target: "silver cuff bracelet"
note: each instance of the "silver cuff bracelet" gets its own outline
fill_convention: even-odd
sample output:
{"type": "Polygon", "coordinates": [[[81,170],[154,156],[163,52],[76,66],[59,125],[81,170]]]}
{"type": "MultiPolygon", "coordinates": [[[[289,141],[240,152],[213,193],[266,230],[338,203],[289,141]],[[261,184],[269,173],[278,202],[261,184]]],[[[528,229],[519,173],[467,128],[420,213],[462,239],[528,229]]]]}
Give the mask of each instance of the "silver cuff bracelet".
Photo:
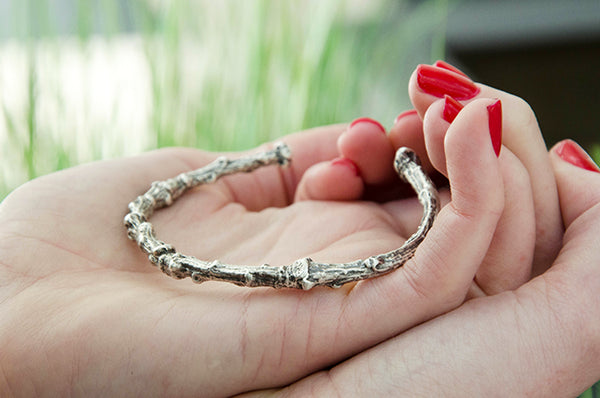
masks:
{"type": "Polygon", "coordinates": [[[420,165],[419,159],[413,151],[407,148],[401,148],[396,152],[394,167],[401,179],[409,183],[417,194],[424,211],[420,224],[416,232],[399,248],[390,252],[347,263],[318,263],[309,258],[302,258],[287,266],[272,266],[265,264],[258,266],[223,264],[217,260],[205,261],[177,252],[173,246],[156,238],[152,224],[148,220],[154,210],[170,205],[188,189],[204,184],[212,183],[223,176],[240,172],[250,172],[260,167],[275,164],[286,167],[292,159],[289,147],[284,143],[277,143],[272,150],[237,159],[229,159],[222,157],[199,169],[181,174],[173,178],[163,181],[154,182],[149,190],[129,204],[129,212],[124,219],[129,238],[137,242],[142,251],[148,255],[150,261],[161,269],[165,274],[178,279],[189,277],[197,284],[209,280],[230,282],[242,286],[253,287],[264,286],[278,288],[284,287],[308,290],[315,286],[339,287],[345,284],[385,274],[401,266],[411,258],[431,227],[439,209],[438,193],[435,186],[420,165]]]}

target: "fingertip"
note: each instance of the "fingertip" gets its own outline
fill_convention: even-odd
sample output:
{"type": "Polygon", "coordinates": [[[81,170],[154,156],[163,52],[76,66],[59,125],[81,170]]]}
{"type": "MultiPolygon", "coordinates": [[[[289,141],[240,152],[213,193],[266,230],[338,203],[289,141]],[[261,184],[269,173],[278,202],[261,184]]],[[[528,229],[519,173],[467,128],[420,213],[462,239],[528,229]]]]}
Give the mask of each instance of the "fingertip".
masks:
{"type": "Polygon", "coordinates": [[[488,124],[490,136],[495,153],[497,157],[500,155],[500,151],[502,146],[502,104],[500,99],[496,99],[495,102],[487,106],[488,116],[488,124]]]}
{"type": "Polygon", "coordinates": [[[364,189],[364,184],[358,168],[351,159],[340,157],[329,161],[318,163],[307,170],[300,181],[296,192],[295,201],[312,200],[328,200],[333,201],[356,200],[362,196],[364,189]]]}
{"type": "Polygon", "coordinates": [[[469,208],[478,208],[482,205],[481,201],[492,201],[486,205],[501,211],[503,204],[502,188],[503,184],[498,159],[495,152],[493,138],[490,133],[489,118],[487,106],[495,100],[485,99],[478,99],[465,106],[456,119],[448,128],[444,140],[444,149],[447,173],[449,177],[453,193],[453,202],[465,210],[469,208]]]}
{"type": "Polygon", "coordinates": [[[355,163],[351,160],[347,158],[342,157],[338,157],[330,162],[330,166],[339,166],[351,171],[356,177],[360,177],[360,171],[355,163]]]}
{"type": "Polygon", "coordinates": [[[395,126],[403,119],[410,119],[415,118],[416,115],[418,120],[418,114],[416,110],[414,109],[410,109],[412,110],[408,110],[401,113],[395,118],[394,122],[394,126],[395,126]]]}
{"type": "Polygon", "coordinates": [[[390,180],[394,175],[392,166],[393,162],[394,152],[391,142],[380,123],[372,119],[366,118],[361,118],[356,120],[349,126],[348,130],[339,137],[338,144],[339,153],[345,158],[350,159],[358,168],[365,184],[375,185],[380,184],[390,180]]]}
{"type": "Polygon", "coordinates": [[[458,114],[464,107],[463,105],[449,95],[444,95],[444,101],[442,117],[447,123],[452,123],[458,114]]]}
{"type": "Polygon", "coordinates": [[[479,97],[482,93],[482,86],[476,83],[464,73],[446,62],[438,61],[432,65],[419,64],[416,68],[409,79],[409,96],[413,105],[420,115],[423,117],[429,106],[439,98],[443,98],[447,95],[457,100],[463,100],[467,101],[479,97]]]}
{"type": "Polygon", "coordinates": [[[568,139],[556,144],[550,151],[550,158],[553,168],[556,180],[558,191],[559,201],[564,224],[566,228],[577,218],[586,211],[600,202],[600,169],[582,147],[572,140],[568,139]]]}
{"type": "Polygon", "coordinates": [[[349,127],[350,129],[359,124],[365,124],[363,123],[371,124],[378,128],[381,132],[385,134],[386,130],[382,124],[375,120],[371,118],[366,117],[363,117],[356,119],[352,122],[351,123],[349,127]]]}
{"type": "Polygon", "coordinates": [[[600,173],[600,168],[583,148],[574,141],[570,139],[566,139],[556,144],[551,150],[554,153],[561,159],[566,162],[585,170],[600,173]]]}

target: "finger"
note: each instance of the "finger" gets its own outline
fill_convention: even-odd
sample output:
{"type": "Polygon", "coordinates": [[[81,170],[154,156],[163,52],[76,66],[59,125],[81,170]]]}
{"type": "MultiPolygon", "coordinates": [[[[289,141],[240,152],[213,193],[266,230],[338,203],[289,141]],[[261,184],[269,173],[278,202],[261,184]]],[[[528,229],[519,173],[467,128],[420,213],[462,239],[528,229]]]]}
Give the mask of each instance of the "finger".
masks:
{"type": "MultiPolygon", "coordinates": [[[[526,170],[514,154],[505,147],[500,153],[500,168],[503,180],[505,206],[487,254],[474,280],[479,287],[476,291],[493,294],[518,287],[529,279],[535,242],[535,221],[529,177],[526,170]]],[[[478,113],[485,109],[489,113],[498,109],[492,106],[498,101],[487,99],[480,99],[473,101],[464,107],[447,95],[444,100],[439,100],[433,103],[426,112],[424,122],[424,131],[429,156],[436,169],[445,175],[447,166],[445,137],[449,134],[460,136],[475,128],[481,134],[488,134],[488,125],[478,125],[478,113]]],[[[455,167],[468,167],[469,159],[457,158],[455,167]]]]}
{"type": "MultiPolygon", "coordinates": [[[[434,171],[427,157],[422,130],[422,122],[414,110],[398,116],[387,140],[380,134],[386,130],[379,123],[369,118],[361,118],[354,121],[347,130],[339,137],[338,144],[339,149],[345,164],[356,166],[363,182],[363,188],[359,188],[359,182],[353,176],[351,181],[341,177],[340,169],[317,165],[303,176],[296,191],[296,200],[355,200],[361,197],[381,203],[396,199],[414,195],[409,186],[399,183],[391,166],[392,162],[393,151],[401,146],[406,146],[416,151],[425,170],[431,172],[433,180],[441,186],[447,186],[447,180],[434,171]],[[364,189],[364,185],[369,185],[368,190],[364,189]]],[[[341,161],[337,159],[333,165],[339,166],[341,161]]],[[[353,173],[344,173],[349,178],[353,173]]]]}
{"type": "MultiPolygon", "coordinates": [[[[600,169],[580,146],[571,140],[564,140],[555,145],[551,150],[549,155],[556,179],[564,224],[566,229],[562,249],[553,266],[547,274],[546,281],[553,282],[561,289],[561,293],[568,296],[564,300],[574,300],[578,297],[588,300],[578,305],[583,309],[592,308],[600,308],[600,296],[596,295],[600,288],[599,257],[600,236],[597,232],[600,228],[600,169]],[[595,282],[597,287],[592,295],[586,297],[580,294],[587,290],[579,291],[585,287],[591,288],[595,282]],[[570,289],[562,289],[566,283],[564,274],[569,274],[570,289]]],[[[600,318],[596,315],[588,319],[582,317],[588,322],[586,326],[595,328],[596,335],[600,336],[600,322],[591,322],[600,318]]]]}
{"type": "Polygon", "coordinates": [[[356,313],[366,313],[367,319],[372,317],[371,313],[385,312],[390,323],[372,320],[372,329],[378,324],[398,327],[395,323],[404,318],[407,324],[422,321],[438,311],[444,311],[462,301],[475,273],[485,256],[504,205],[502,178],[488,128],[488,110],[484,107],[473,114],[472,121],[482,129],[453,130],[446,136],[449,177],[452,195],[452,202],[442,209],[427,237],[418,249],[414,258],[397,271],[388,276],[364,282],[356,287],[349,295],[349,302],[356,313]],[[415,309],[407,315],[406,308],[415,309]],[[378,311],[372,310],[375,306],[379,307],[378,311]],[[390,298],[382,301],[382,297],[390,298]]]}
{"type": "Polygon", "coordinates": [[[382,125],[373,119],[365,118],[360,118],[351,123],[347,131],[340,135],[338,142],[339,153],[344,157],[349,159],[357,165],[360,171],[361,176],[365,184],[382,184],[395,178],[393,167],[394,150],[390,142],[382,125]]]}
{"type": "Polygon", "coordinates": [[[364,189],[364,184],[357,166],[349,159],[341,157],[330,161],[319,163],[311,167],[304,173],[296,190],[295,201],[310,200],[357,200],[362,196],[364,189]]]}
{"type": "Polygon", "coordinates": [[[565,140],[556,144],[550,151],[550,157],[557,182],[563,220],[566,229],[582,214],[596,204],[600,202],[599,168],[582,148],[572,140],[565,140]]]}
{"type": "Polygon", "coordinates": [[[531,275],[536,236],[535,227],[535,217],[531,185],[527,171],[516,156],[505,147],[500,155],[500,168],[502,175],[504,190],[504,200],[505,206],[486,256],[476,275],[474,282],[488,296],[517,288],[530,279],[531,275]]]}
{"type": "Polygon", "coordinates": [[[433,171],[433,167],[430,162],[426,148],[423,132],[423,123],[416,110],[414,109],[402,113],[398,116],[388,134],[390,140],[394,149],[396,150],[402,147],[407,147],[412,149],[418,156],[425,171],[429,173],[433,171]]]}
{"type": "MultiPolygon", "coordinates": [[[[582,341],[579,348],[589,352],[589,344],[595,342],[600,348],[600,340],[589,341],[589,336],[600,336],[600,297],[597,293],[600,289],[600,236],[598,232],[600,228],[600,169],[583,149],[572,140],[564,140],[555,145],[549,153],[558,188],[561,210],[565,227],[564,243],[554,265],[546,275],[545,281],[553,290],[554,305],[557,311],[561,310],[561,315],[574,317],[571,323],[576,330],[584,330],[587,341],[582,341]]],[[[596,375],[600,373],[596,357],[596,375]]]]}
{"type": "Polygon", "coordinates": [[[473,82],[463,74],[455,72],[452,67],[437,62],[437,66],[420,65],[411,76],[409,84],[409,94],[413,104],[420,115],[424,115],[428,107],[435,101],[448,95],[463,103],[467,103],[478,98],[497,98],[501,99],[505,113],[512,116],[505,120],[503,144],[513,152],[528,170],[532,186],[536,218],[536,248],[534,260],[534,274],[539,274],[552,263],[562,239],[562,230],[558,202],[556,198],[556,186],[551,170],[544,141],[534,114],[528,104],[520,98],[497,89],[473,82]]]}
{"type": "MultiPolygon", "coordinates": [[[[385,130],[377,121],[367,118],[361,118],[354,121],[344,133],[339,137],[338,144],[339,151],[342,156],[326,167],[325,164],[316,165],[303,175],[296,192],[296,200],[316,199],[321,200],[355,200],[359,198],[380,202],[385,202],[402,197],[415,195],[408,185],[400,182],[392,169],[393,157],[393,145],[389,137],[385,137],[385,130]],[[352,173],[342,173],[339,167],[343,163],[351,169],[355,168],[361,178],[360,182],[352,173]],[[366,184],[369,189],[364,189],[366,184]]],[[[414,134],[409,130],[409,134],[417,139],[406,144],[413,148],[420,137],[422,153],[426,155],[421,130],[414,134]]],[[[413,113],[413,121],[416,122],[416,127],[420,129],[421,123],[417,115],[413,113]]]]}

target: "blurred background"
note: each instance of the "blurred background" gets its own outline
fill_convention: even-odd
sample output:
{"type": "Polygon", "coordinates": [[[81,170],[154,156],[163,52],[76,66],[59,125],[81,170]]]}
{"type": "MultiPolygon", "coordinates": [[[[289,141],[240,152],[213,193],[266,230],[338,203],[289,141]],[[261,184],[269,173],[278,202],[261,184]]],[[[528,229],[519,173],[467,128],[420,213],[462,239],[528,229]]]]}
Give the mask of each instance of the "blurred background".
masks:
{"type": "Polygon", "coordinates": [[[549,146],[563,137],[574,137],[599,159],[598,134],[600,99],[600,81],[597,66],[600,59],[600,1],[596,0],[462,0],[311,0],[307,1],[115,0],[0,0],[0,199],[26,180],[82,162],[134,154],[158,147],[178,145],[214,150],[242,150],[291,132],[330,123],[347,122],[359,116],[372,116],[389,127],[397,114],[409,108],[407,80],[416,65],[444,58],[467,72],[475,79],[524,97],[535,110],[549,146]]]}
{"type": "MultiPolygon", "coordinates": [[[[158,147],[178,145],[214,150],[243,150],[288,133],[325,124],[350,121],[359,116],[373,116],[389,128],[396,115],[410,107],[406,81],[417,64],[446,59],[477,80],[521,96],[533,106],[549,146],[565,137],[575,138],[600,161],[600,72],[600,1],[596,0],[307,0],[303,1],[231,0],[0,0],[0,201],[10,191],[31,178],[83,162],[135,154],[158,147]]],[[[600,396],[592,388],[582,396],[600,396]]]]}
{"type": "Polygon", "coordinates": [[[152,148],[175,145],[192,146],[210,150],[236,150],[250,148],[276,137],[319,125],[350,121],[361,115],[369,115],[390,125],[398,113],[409,108],[407,81],[416,64],[444,57],[445,28],[449,6],[446,1],[342,1],[338,0],[280,1],[251,0],[247,1],[63,0],[0,0],[0,141],[2,170],[0,191],[3,195],[30,178],[83,162],[138,153],[152,148]]]}

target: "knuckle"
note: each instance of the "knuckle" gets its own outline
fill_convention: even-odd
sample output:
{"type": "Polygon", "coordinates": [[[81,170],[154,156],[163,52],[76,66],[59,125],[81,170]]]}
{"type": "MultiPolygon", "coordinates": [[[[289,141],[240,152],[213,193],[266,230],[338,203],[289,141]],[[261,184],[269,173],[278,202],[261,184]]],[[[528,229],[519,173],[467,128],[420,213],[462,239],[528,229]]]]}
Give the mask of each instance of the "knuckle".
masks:
{"type": "Polygon", "coordinates": [[[539,128],[537,119],[534,111],[530,104],[525,100],[523,98],[512,95],[510,97],[509,104],[510,104],[507,110],[510,114],[510,118],[504,120],[510,120],[516,125],[520,127],[525,127],[528,131],[533,128],[537,130],[539,128]]]}

